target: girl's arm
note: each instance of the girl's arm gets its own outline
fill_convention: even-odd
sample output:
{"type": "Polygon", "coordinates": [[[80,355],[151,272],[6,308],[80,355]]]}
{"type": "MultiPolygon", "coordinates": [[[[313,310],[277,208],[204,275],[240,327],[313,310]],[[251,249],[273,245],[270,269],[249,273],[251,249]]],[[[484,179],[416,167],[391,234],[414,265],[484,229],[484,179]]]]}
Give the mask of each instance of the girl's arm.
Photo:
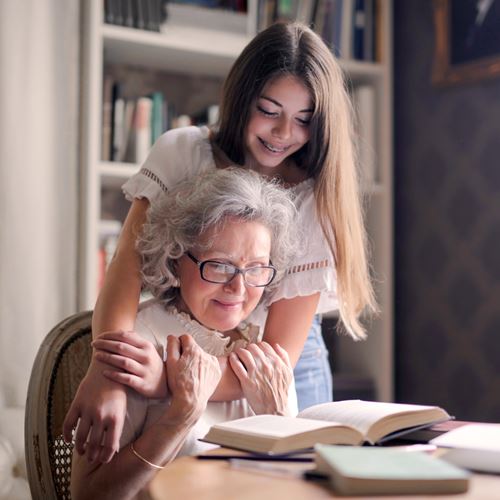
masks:
{"type": "Polygon", "coordinates": [[[92,321],[93,338],[95,338],[105,331],[124,331],[133,330],[135,323],[141,288],[140,268],[141,264],[140,259],[135,247],[137,237],[146,219],[146,214],[149,204],[148,199],[134,199],[122,229],[115,254],[106,272],[104,283],[95,306],[92,321]]]}
{"type": "MultiPolygon", "coordinates": [[[[103,334],[100,339],[94,342],[94,346],[97,350],[95,357],[109,366],[103,372],[107,378],[128,386],[147,397],[165,397],[164,393],[159,390],[163,388],[162,364],[161,359],[151,343],[134,332],[117,332],[103,334]]],[[[315,312],[319,298],[319,293],[311,296],[280,300],[271,305],[264,337],[278,340],[265,340],[269,343],[284,345],[292,367],[296,364],[301,352],[315,312]],[[273,325],[275,329],[268,329],[269,325],[273,325]]],[[[229,401],[247,397],[246,392],[241,385],[241,376],[237,376],[233,370],[234,366],[227,357],[218,357],[222,373],[222,378],[215,392],[211,397],[211,401],[229,401]]]]}
{"type": "MultiPolygon", "coordinates": [[[[108,462],[118,448],[126,410],[126,394],[123,386],[103,377],[101,372],[107,367],[93,357],[86,375],[80,385],[66,417],[63,428],[64,436],[67,441],[72,440],[72,431],[80,419],[74,438],[76,450],[82,454],[86,450],[87,458],[91,461],[98,460],[104,462],[108,462]],[[88,445],[84,446],[88,436],[88,445]]],[[[114,330],[126,331],[133,329],[137,312],[141,285],[140,274],[140,261],[134,246],[137,234],[145,220],[147,208],[149,204],[147,200],[134,200],[122,229],[116,251],[108,270],[94,310],[92,321],[92,334],[95,339],[105,331],[114,330]]]]}
{"type": "MultiPolygon", "coordinates": [[[[271,345],[278,344],[287,351],[291,364],[295,366],[299,358],[306,340],[320,297],[320,292],[309,296],[303,296],[290,299],[282,299],[270,305],[266,322],[263,340],[271,345]]],[[[211,401],[223,401],[239,399],[244,397],[239,381],[231,368],[227,357],[220,357],[219,361],[223,374],[221,381],[211,398],[211,401]]]]}

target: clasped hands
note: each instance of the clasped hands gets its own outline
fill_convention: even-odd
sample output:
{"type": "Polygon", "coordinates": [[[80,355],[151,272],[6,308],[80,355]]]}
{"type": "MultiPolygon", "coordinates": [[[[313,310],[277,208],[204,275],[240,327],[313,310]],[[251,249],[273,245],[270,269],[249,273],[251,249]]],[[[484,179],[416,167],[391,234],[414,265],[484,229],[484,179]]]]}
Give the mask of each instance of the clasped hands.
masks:
{"type": "MultiPolygon", "coordinates": [[[[201,349],[189,335],[168,337],[166,362],[160,356],[153,344],[134,332],[109,332],[102,335],[93,342],[94,351],[91,367],[79,388],[64,423],[64,437],[69,442],[75,423],[80,419],[74,438],[75,447],[80,454],[86,453],[88,461],[108,462],[118,448],[126,410],[126,396],[123,386],[128,386],[148,398],[162,398],[171,393],[171,405],[178,409],[179,418],[199,418],[221,378],[221,372],[218,360],[201,349]],[[101,373],[108,379],[108,387],[104,388],[101,373]],[[105,389],[106,399],[99,399],[105,389]],[[96,400],[89,397],[89,392],[95,394],[96,400]]],[[[240,383],[243,394],[256,414],[272,413],[277,414],[287,414],[288,389],[293,376],[293,371],[287,352],[277,344],[274,348],[265,341],[233,351],[229,357],[229,364],[240,383]]]]}

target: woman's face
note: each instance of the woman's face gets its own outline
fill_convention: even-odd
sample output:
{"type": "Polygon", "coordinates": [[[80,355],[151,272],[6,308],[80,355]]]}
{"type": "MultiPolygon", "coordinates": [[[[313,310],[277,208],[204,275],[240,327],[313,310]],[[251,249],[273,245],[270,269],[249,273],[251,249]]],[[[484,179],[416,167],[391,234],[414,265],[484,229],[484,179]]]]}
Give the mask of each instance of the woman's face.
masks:
{"type": "Polygon", "coordinates": [[[246,160],[247,165],[261,173],[272,175],[282,174],[278,169],[283,166],[284,160],[297,151],[310,140],[310,122],[313,110],[312,98],[308,89],[300,79],[294,76],[288,75],[271,80],[264,88],[261,94],[252,105],[251,111],[245,134],[246,160]]]}
{"type": "MultiPolygon", "coordinates": [[[[179,259],[177,271],[180,282],[180,296],[178,309],[189,314],[206,327],[223,332],[233,329],[251,313],[257,305],[264,291],[264,287],[252,287],[245,284],[243,277],[239,272],[229,283],[223,284],[210,283],[202,279],[197,265],[186,254],[179,259]]],[[[212,260],[232,264],[242,269],[254,266],[269,265],[271,246],[271,235],[269,230],[259,222],[243,222],[237,219],[228,219],[222,230],[217,232],[213,244],[209,250],[201,251],[192,250],[191,254],[199,261],[212,260]]],[[[208,229],[200,239],[201,246],[210,240],[214,233],[214,229],[208,229]]]]}

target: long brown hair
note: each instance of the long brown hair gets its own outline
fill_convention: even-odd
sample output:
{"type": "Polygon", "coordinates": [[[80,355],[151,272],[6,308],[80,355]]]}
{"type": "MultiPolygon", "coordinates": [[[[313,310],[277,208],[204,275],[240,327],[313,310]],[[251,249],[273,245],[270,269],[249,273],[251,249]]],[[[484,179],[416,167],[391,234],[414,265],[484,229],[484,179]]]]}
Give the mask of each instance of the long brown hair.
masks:
{"type": "Polygon", "coordinates": [[[362,338],[366,335],[358,317],[364,309],[377,310],[369,272],[366,245],[366,236],[358,184],[353,135],[353,112],[343,73],[335,58],[319,36],[301,23],[276,23],[260,33],[247,45],[234,64],[224,84],[220,112],[219,126],[214,136],[214,143],[236,164],[243,164],[245,160],[245,132],[253,103],[258,98],[266,84],[278,76],[291,75],[298,77],[310,91],[314,106],[314,110],[310,126],[310,141],[292,156],[296,164],[315,180],[315,197],[319,220],[334,257],[336,266],[340,314],[345,330],[355,338],[362,338]]]}

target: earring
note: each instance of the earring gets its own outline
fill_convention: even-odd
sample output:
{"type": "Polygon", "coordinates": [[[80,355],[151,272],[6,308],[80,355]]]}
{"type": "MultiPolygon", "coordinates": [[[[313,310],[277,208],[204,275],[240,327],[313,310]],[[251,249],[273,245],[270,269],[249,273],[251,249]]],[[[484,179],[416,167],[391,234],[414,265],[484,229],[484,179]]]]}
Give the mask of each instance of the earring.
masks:
{"type": "Polygon", "coordinates": [[[175,278],[172,285],[173,288],[179,288],[180,286],[180,280],[177,278],[175,278]]]}

